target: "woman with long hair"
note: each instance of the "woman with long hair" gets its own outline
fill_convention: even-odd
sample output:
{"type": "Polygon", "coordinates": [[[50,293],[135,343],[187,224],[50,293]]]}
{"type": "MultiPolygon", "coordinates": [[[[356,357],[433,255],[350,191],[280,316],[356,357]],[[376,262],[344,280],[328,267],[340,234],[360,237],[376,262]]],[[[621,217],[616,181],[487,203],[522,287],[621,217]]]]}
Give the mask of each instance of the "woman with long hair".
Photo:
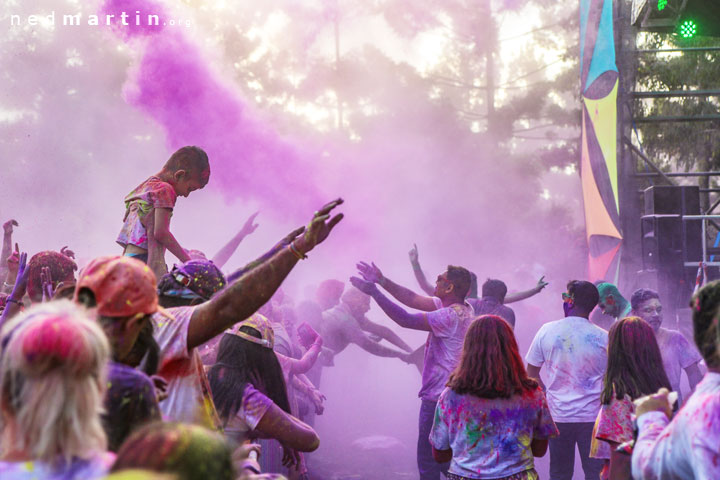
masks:
{"type": "Polygon", "coordinates": [[[86,480],[104,476],[113,460],[112,454],[106,453],[107,441],[100,418],[107,379],[105,371],[110,355],[109,343],[99,324],[88,317],[83,309],[66,300],[42,303],[13,318],[2,331],[2,350],[0,364],[0,403],[2,436],[0,440],[0,477],[4,480],[45,479],[86,480]]]}
{"type": "Polygon", "coordinates": [[[538,476],[534,468],[534,456],[541,457],[546,453],[549,438],[557,435],[558,431],[551,417],[545,397],[537,381],[528,376],[518,351],[518,346],[511,327],[506,321],[496,315],[483,315],[473,321],[466,334],[461,358],[439,399],[430,438],[436,462],[446,462],[452,460],[447,477],[452,480],[488,478],[512,480],[536,480],[538,476]]]}
{"type": "Polygon", "coordinates": [[[593,432],[590,456],[605,460],[605,465],[601,473],[601,479],[631,479],[630,466],[630,457],[625,453],[617,451],[617,446],[633,439],[633,429],[631,416],[634,412],[633,400],[655,392],[661,388],[671,389],[670,382],[664,369],[661,354],[652,327],[639,317],[626,317],[617,322],[610,328],[608,336],[608,362],[601,397],[601,407],[593,432]]]}
{"type": "Polygon", "coordinates": [[[218,347],[217,359],[208,375],[214,401],[228,438],[238,443],[257,437],[277,439],[282,445],[285,451],[284,463],[289,466],[297,464],[298,460],[296,451],[313,451],[319,447],[319,438],[312,428],[291,415],[282,369],[273,350],[274,336],[270,323],[264,316],[256,314],[234,327],[231,331],[224,334],[218,347]]]}

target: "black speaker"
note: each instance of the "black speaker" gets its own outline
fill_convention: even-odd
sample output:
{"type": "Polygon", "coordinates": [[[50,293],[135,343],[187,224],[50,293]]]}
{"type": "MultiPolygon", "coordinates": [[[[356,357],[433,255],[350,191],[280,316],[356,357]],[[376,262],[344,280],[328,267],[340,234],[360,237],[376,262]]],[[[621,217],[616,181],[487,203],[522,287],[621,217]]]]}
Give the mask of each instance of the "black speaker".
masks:
{"type": "Polygon", "coordinates": [[[700,194],[698,186],[652,186],[644,190],[645,215],[664,215],[669,214],[692,215],[700,215],[700,194]]]}
{"type": "Polygon", "coordinates": [[[653,242],[646,240],[646,236],[654,237],[656,262],[662,260],[656,256],[664,257],[668,255],[674,259],[679,251],[681,262],[699,262],[702,258],[702,225],[700,220],[681,220],[680,215],[701,215],[699,186],[651,186],[644,191],[645,215],[643,219],[643,247],[644,257],[646,249],[645,244],[649,243],[647,251],[652,253],[653,242]],[[651,215],[656,220],[647,220],[651,215]],[[658,231],[654,232],[657,227],[658,231]]]}

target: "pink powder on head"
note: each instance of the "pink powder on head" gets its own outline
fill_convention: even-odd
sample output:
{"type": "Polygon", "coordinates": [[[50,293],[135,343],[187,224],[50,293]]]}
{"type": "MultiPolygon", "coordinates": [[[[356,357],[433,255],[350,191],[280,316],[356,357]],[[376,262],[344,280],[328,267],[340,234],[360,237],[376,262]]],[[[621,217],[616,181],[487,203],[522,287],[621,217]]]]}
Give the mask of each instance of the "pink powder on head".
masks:
{"type": "Polygon", "coordinates": [[[70,323],[61,318],[48,318],[28,328],[24,335],[22,346],[23,355],[32,369],[41,373],[58,366],[64,365],[71,367],[72,371],[79,373],[86,372],[92,363],[92,359],[89,350],[81,339],[81,335],[77,330],[77,326],[70,323]]]}
{"type": "Polygon", "coordinates": [[[111,28],[125,40],[134,37],[140,37],[158,33],[164,29],[163,18],[166,18],[166,13],[160,4],[152,1],[142,0],[107,0],[100,12],[101,18],[105,18],[106,15],[113,15],[112,24],[111,28]],[[156,26],[152,20],[147,17],[150,15],[158,15],[158,21],[156,26]],[[121,13],[127,14],[126,21],[128,25],[121,24],[121,13]]]}

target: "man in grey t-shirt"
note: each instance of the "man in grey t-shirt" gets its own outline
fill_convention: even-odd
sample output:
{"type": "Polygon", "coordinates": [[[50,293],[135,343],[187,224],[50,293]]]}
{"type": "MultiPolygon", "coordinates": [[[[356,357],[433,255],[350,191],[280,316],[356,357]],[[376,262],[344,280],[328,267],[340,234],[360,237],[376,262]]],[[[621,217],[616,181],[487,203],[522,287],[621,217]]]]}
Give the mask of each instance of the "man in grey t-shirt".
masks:
{"type": "Polygon", "coordinates": [[[434,460],[429,439],[438,399],[459,359],[462,349],[466,331],[474,317],[473,309],[465,301],[471,282],[470,272],[462,267],[451,266],[437,278],[434,297],[421,296],[387,279],[374,264],[370,265],[361,262],[357,267],[365,280],[355,277],[351,278],[351,283],[356,287],[373,298],[387,315],[400,326],[428,332],[422,376],[422,386],[418,396],[422,399],[419,417],[419,432],[417,448],[417,461],[421,480],[440,480],[440,472],[447,473],[449,462],[440,464],[434,460]],[[376,285],[380,285],[398,300],[408,306],[423,311],[423,313],[409,313],[380,292],[376,285]]]}

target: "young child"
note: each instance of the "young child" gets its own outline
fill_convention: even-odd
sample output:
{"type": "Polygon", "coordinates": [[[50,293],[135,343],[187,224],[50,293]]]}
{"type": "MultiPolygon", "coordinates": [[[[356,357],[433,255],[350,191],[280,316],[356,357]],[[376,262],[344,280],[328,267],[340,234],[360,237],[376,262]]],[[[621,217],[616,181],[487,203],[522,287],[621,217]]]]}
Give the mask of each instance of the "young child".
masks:
{"type": "Polygon", "coordinates": [[[123,255],[134,257],[147,263],[159,278],[166,270],[164,259],[165,250],[168,250],[182,262],[190,260],[188,253],[178,242],[170,231],[170,219],[178,196],[187,197],[192,191],[204,188],[209,179],[210,171],[207,154],[200,148],[193,146],[185,146],[173,153],[160,172],[147,179],[125,197],[126,212],[123,226],[116,240],[124,249],[123,255]]]}

